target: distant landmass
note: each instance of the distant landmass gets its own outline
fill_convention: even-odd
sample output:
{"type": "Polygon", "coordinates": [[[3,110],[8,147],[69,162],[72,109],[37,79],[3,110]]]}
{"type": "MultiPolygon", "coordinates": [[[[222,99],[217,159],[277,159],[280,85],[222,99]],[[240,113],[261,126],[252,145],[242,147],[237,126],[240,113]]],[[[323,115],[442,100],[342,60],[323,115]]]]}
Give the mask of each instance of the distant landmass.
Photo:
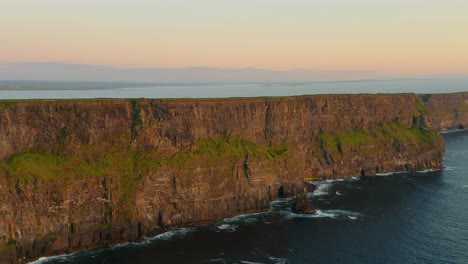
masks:
{"type": "Polygon", "coordinates": [[[96,65],[90,64],[79,64],[59,62],[19,62],[15,63],[0,63],[0,80],[24,80],[87,81],[152,82],[228,82],[246,81],[248,82],[283,81],[313,81],[336,80],[376,79],[389,78],[395,78],[395,76],[386,74],[382,74],[372,71],[324,71],[301,69],[279,70],[248,68],[195,67],[166,68],[123,66],[96,65]]]}

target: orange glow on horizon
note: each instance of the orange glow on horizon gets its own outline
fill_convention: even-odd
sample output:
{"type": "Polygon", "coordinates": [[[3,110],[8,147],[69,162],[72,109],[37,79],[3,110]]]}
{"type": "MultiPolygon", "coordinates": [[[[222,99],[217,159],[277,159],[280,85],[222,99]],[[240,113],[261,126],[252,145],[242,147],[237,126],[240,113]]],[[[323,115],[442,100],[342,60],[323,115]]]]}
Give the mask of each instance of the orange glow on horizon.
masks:
{"type": "Polygon", "coordinates": [[[211,0],[204,4],[187,4],[183,6],[171,3],[137,1],[140,5],[120,1],[112,10],[93,6],[92,1],[85,0],[83,6],[76,6],[74,10],[53,0],[45,0],[44,4],[26,9],[19,4],[11,4],[4,7],[5,16],[0,17],[0,29],[2,36],[0,47],[0,62],[25,61],[29,62],[54,61],[89,64],[118,65],[133,65],[137,67],[213,67],[275,69],[286,70],[296,68],[326,71],[356,71],[365,70],[407,75],[428,75],[442,73],[468,73],[468,36],[465,31],[468,26],[468,17],[463,11],[464,2],[449,5],[430,0],[424,8],[401,0],[387,6],[370,4],[363,0],[356,6],[334,1],[327,3],[313,4],[309,1],[295,0],[288,4],[281,2],[272,2],[269,10],[241,1],[237,4],[211,0]]]}

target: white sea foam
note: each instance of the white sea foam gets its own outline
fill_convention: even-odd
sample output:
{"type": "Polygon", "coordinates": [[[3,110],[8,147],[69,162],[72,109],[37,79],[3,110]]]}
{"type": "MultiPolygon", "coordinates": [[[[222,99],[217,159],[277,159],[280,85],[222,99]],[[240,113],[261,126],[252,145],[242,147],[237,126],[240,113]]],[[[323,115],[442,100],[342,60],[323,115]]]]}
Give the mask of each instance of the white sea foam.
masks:
{"type": "Polygon", "coordinates": [[[297,214],[290,212],[286,213],[285,211],[285,217],[288,218],[335,218],[336,216],[336,215],[332,213],[328,213],[317,209],[315,214],[297,214]]]}
{"type": "Polygon", "coordinates": [[[279,264],[286,264],[287,262],[288,261],[284,258],[269,257],[270,260],[274,262],[272,263],[279,264]]]}
{"type": "Polygon", "coordinates": [[[394,175],[408,173],[406,172],[389,172],[385,173],[378,173],[374,175],[376,176],[390,176],[394,175]]]}
{"type": "Polygon", "coordinates": [[[56,260],[65,260],[65,259],[70,257],[70,255],[57,255],[59,256],[44,257],[40,257],[38,260],[34,261],[28,263],[31,264],[41,264],[49,262],[47,261],[56,260]]]}
{"type": "Polygon", "coordinates": [[[329,218],[343,220],[345,219],[356,220],[364,217],[364,215],[358,212],[337,209],[334,209],[330,210],[317,210],[315,214],[295,214],[291,212],[283,212],[286,218],[312,218],[310,219],[317,218],[329,218]]]}
{"type": "Polygon", "coordinates": [[[219,222],[220,223],[240,223],[238,222],[247,223],[254,223],[258,221],[259,216],[267,214],[269,212],[260,212],[258,213],[244,214],[225,219],[219,222]]]}
{"type": "Polygon", "coordinates": [[[180,228],[180,229],[168,231],[157,235],[153,237],[149,237],[145,239],[145,242],[139,243],[134,243],[137,244],[142,244],[142,243],[154,241],[159,240],[169,240],[173,238],[179,237],[183,237],[197,230],[195,229],[197,228],[180,228]]]}
{"type": "Polygon", "coordinates": [[[461,132],[468,130],[468,129],[450,129],[452,130],[448,130],[440,132],[442,134],[450,134],[454,133],[461,132]]]}
{"type": "Polygon", "coordinates": [[[335,182],[341,182],[347,180],[345,179],[328,179],[326,180],[324,181],[326,182],[330,182],[328,183],[335,182]]]}
{"type": "Polygon", "coordinates": [[[417,171],[417,173],[425,174],[426,173],[430,173],[438,171],[440,171],[440,169],[429,169],[427,170],[417,171]]]}
{"type": "Polygon", "coordinates": [[[217,229],[221,231],[230,232],[235,232],[238,227],[237,225],[229,224],[221,224],[217,226],[217,229]]]}
{"type": "Polygon", "coordinates": [[[277,199],[271,202],[270,204],[273,205],[277,205],[289,203],[291,201],[295,199],[293,198],[279,198],[281,199],[277,199]]]}
{"type": "Polygon", "coordinates": [[[88,251],[76,252],[68,254],[54,256],[46,257],[41,257],[37,260],[29,263],[30,264],[45,264],[52,260],[59,261],[66,261],[68,262],[79,255],[91,255],[91,257],[93,257],[101,252],[103,252],[116,249],[121,247],[138,246],[143,246],[147,244],[148,242],[146,238],[144,241],[140,242],[129,242],[115,245],[107,247],[88,251]]]}
{"type": "Polygon", "coordinates": [[[332,185],[328,183],[319,183],[317,189],[312,193],[314,197],[315,196],[322,196],[327,195],[329,194],[329,190],[332,185]]]}
{"type": "Polygon", "coordinates": [[[341,216],[354,217],[363,217],[364,215],[358,212],[351,211],[338,209],[334,209],[330,210],[324,210],[325,212],[333,214],[337,216],[341,216]]]}
{"type": "Polygon", "coordinates": [[[295,198],[281,198],[283,199],[278,199],[271,202],[270,205],[270,212],[272,211],[279,210],[285,206],[290,204],[294,199],[295,198]]]}
{"type": "Polygon", "coordinates": [[[338,192],[337,190],[336,195],[342,196],[343,195],[345,195],[339,191],[338,192]]]}
{"type": "MultiPolygon", "coordinates": [[[[399,172],[395,172],[379,173],[375,174],[375,176],[389,176],[403,174],[412,173],[408,171],[401,171],[399,172]]],[[[416,173],[429,173],[437,171],[440,171],[440,169],[430,169],[426,170],[416,171],[416,173]]]]}
{"type": "Polygon", "coordinates": [[[210,259],[202,262],[205,263],[227,263],[225,259],[221,258],[218,258],[214,259],[210,259]]]}

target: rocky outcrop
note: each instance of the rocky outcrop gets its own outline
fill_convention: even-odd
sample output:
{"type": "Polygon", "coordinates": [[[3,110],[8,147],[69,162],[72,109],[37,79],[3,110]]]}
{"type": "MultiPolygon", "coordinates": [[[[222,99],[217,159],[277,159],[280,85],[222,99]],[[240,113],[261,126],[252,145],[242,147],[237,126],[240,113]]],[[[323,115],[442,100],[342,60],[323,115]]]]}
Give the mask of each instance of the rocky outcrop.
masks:
{"type": "Polygon", "coordinates": [[[304,188],[303,192],[298,193],[295,198],[294,202],[291,209],[293,213],[300,214],[315,214],[316,212],[315,208],[313,208],[312,204],[311,204],[307,195],[308,193],[306,188],[304,188]]]}
{"type": "Polygon", "coordinates": [[[440,131],[454,130],[459,129],[464,129],[468,128],[468,91],[463,93],[439,94],[428,94],[420,96],[430,113],[434,127],[440,131]]]}
{"type": "Polygon", "coordinates": [[[292,197],[303,190],[305,179],[323,179],[357,177],[396,171],[406,171],[441,168],[444,151],[444,140],[432,126],[430,113],[418,96],[410,94],[398,95],[327,95],[273,98],[189,100],[106,100],[0,101],[0,263],[17,263],[47,255],[60,254],[134,240],[174,228],[208,223],[239,214],[267,210],[271,201],[280,197],[292,197]]]}

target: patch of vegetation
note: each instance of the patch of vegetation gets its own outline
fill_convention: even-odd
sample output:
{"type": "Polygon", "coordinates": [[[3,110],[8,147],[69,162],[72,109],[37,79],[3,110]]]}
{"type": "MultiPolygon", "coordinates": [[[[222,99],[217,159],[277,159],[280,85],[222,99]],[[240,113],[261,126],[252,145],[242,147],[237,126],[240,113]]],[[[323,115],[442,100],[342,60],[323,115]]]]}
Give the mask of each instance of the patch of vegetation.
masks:
{"type": "Polygon", "coordinates": [[[8,250],[16,250],[13,248],[17,245],[17,241],[14,239],[10,239],[5,243],[0,243],[0,253],[1,253],[8,250]]]}
{"type": "Polygon", "coordinates": [[[364,130],[360,128],[348,132],[336,134],[322,132],[320,136],[327,145],[338,149],[338,151],[342,152],[342,147],[346,145],[358,146],[361,145],[366,144],[373,138],[370,134],[364,132],[364,130]]]}
{"type": "Polygon", "coordinates": [[[1,102],[0,105],[0,109],[6,110],[11,108],[11,104],[7,102],[1,102]]]}
{"type": "Polygon", "coordinates": [[[103,176],[120,174],[129,170],[132,164],[128,159],[114,153],[110,153],[102,157],[91,160],[77,156],[67,156],[49,152],[41,152],[31,149],[29,149],[24,152],[15,155],[9,159],[6,166],[8,175],[22,181],[31,181],[36,179],[44,181],[59,180],[75,178],[80,178],[90,176],[103,176]]]}
{"type": "Polygon", "coordinates": [[[417,100],[415,104],[416,110],[415,116],[420,116],[422,114],[426,115],[431,113],[429,109],[425,107],[424,102],[420,99],[418,100],[417,100]]]}
{"type": "Polygon", "coordinates": [[[321,179],[317,177],[305,177],[303,180],[307,182],[320,181],[321,179]]]}
{"type": "Polygon", "coordinates": [[[72,177],[74,173],[72,169],[73,162],[71,157],[63,157],[55,155],[50,152],[40,152],[30,149],[29,149],[24,152],[18,154],[12,157],[8,162],[6,167],[8,175],[22,181],[30,181],[34,179],[48,180],[52,180],[60,178],[67,178],[72,177]]]}
{"type": "Polygon", "coordinates": [[[101,224],[100,226],[100,230],[104,231],[109,230],[112,226],[112,224],[110,223],[104,223],[106,224],[101,224]]]}
{"type": "Polygon", "coordinates": [[[387,139],[392,138],[396,138],[403,142],[413,141],[422,144],[429,144],[439,137],[439,134],[435,130],[427,129],[421,126],[415,125],[411,127],[407,127],[400,123],[395,121],[389,124],[380,124],[379,129],[376,134],[380,138],[385,138],[387,139]]]}
{"type": "Polygon", "coordinates": [[[417,143],[418,146],[423,146],[431,143],[439,138],[439,134],[434,130],[425,128],[418,123],[414,123],[412,127],[408,127],[398,121],[394,121],[389,123],[381,123],[373,129],[366,131],[360,128],[344,133],[334,134],[321,132],[319,136],[326,146],[336,149],[339,153],[343,153],[344,146],[360,147],[385,144],[391,140],[396,139],[403,143],[411,141],[417,143]]]}
{"type": "Polygon", "coordinates": [[[458,109],[458,111],[463,113],[468,112],[468,104],[465,104],[465,103],[461,105],[458,109]]]}
{"type": "Polygon", "coordinates": [[[25,101],[27,100],[19,99],[17,100],[13,99],[10,99],[6,100],[0,100],[0,109],[6,110],[9,109],[17,103],[20,102],[25,101]]]}
{"type": "Polygon", "coordinates": [[[16,246],[17,242],[15,239],[9,239],[7,243],[6,244],[7,248],[8,247],[16,246]]]}
{"type": "Polygon", "coordinates": [[[202,163],[211,166],[222,163],[228,160],[235,158],[258,157],[273,160],[290,154],[286,144],[282,144],[277,146],[273,146],[264,144],[258,144],[248,139],[239,136],[229,137],[230,138],[221,139],[213,138],[200,140],[192,145],[189,149],[178,152],[172,157],[165,160],[161,160],[161,164],[166,164],[181,169],[185,169],[190,164],[202,163]]]}

